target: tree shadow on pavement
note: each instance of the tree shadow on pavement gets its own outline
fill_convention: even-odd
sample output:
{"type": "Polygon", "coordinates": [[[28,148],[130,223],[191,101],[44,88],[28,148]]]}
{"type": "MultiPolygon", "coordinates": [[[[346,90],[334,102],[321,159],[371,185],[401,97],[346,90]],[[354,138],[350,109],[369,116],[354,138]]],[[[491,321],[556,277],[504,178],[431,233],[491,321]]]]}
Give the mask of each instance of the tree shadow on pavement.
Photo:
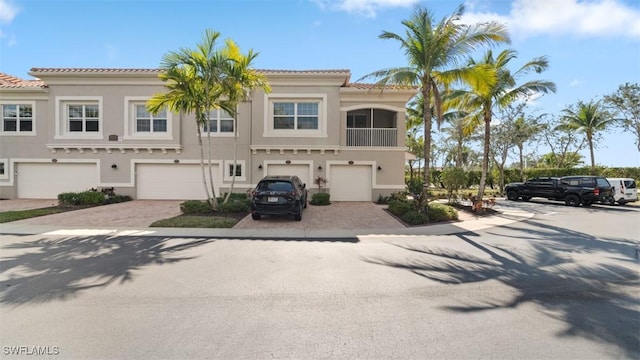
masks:
{"type": "Polygon", "coordinates": [[[533,303],[540,307],[542,313],[566,324],[566,328],[556,336],[579,336],[593,341],[615,345],[623,351],[625,357],[640,358],[640,301],[638,297],[639,276],[635,266],[626,267],[607,261],[577,262],[568,252],[572,251],[589,252],[596,254],[611,252],[625,256],[627,261],[635,261],[632,254],[637,243],[626,239],[600,239],[584,233],[528,222],[532,227],[511,229],[521,231],[529,237],[528,249],[517,248],[507,245],[493,245],[482,242],[477,233],[457,234],[458,238],[470,246],[468,252],[455,251],[424,245],[396,245],[412,253],[401,261],[378,258],[364,260],[371,263],[405,269],[425,278],[441,283],[453,285],[484,282],[489,280],[498,281],[514,290],[516,294],[512,299],[501,302],[487,299],[475,299],[470,303],[445,307],[446,310],[458,313],[469,313],[514,308],[526,303],[533,303]]]}
{"type": "Polygon", "coordinates": [[[66,300],[74,297],[84,290],[106,286],[113,283],[124,283],[133,280],[135,271],[147,266],[170,264],[194,258],[181,253],[214,240],[201,238],[177,240],[170,238],[124,236],[120,237],[98,236],[83,237],[46,238],[2,246],[3,256],[0,262],[0,274],[3,279],[0,283],[0,303],[18,305],[30,303],[41,303],[56,300],[66,300]],[[16,252],[15,257],[10,254],[16,252]]]}

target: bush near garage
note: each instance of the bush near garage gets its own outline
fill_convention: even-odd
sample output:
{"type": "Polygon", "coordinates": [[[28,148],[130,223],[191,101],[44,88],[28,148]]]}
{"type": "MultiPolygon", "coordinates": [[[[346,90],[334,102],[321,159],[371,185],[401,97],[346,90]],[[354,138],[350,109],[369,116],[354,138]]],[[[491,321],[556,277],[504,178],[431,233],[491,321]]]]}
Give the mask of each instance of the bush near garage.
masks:
{"type": "Polygon", "coordinates": [[[214,213],[207,201],[193,200],[188,200],[180,204],[180,209],[182,213],[186,215],[199,214],[209,214],[214,213]]]}
{"type": "Polygon", "coordinates": [[[250,211],[250,200],[245,198],[246,199],[232,199],[231,197],[227,203],[220,203],[218,210],[224,213],[246,213],[250,211]]]}
{"type": "Polygon", "coordinates": [[[59,204],[62,206],[94,206],[101,205],[105,200],[105,195],[101,192],[90,190],[80,192],[67,192],[59,194],[58,197],[59,204]]]}
{"type": "Polygon", "coordinates": [[[312,200],[311,198],[310,204],[315,205],[329,205],[331,204],[330,199],[330,194],[328,193],[316,193],[312,195],[312,200]]]}
{"type": "Polygon", "coordinates": [[[435,202],[431,202],[426,205],[428,209],[424,209],[424,205],[417,201],[404,199],[393,199],[388,202],[388,211],[390,212],[400,219],[405,223],[409,225],[421,225],[429,223],[433,223],[456,220],[458,219],[458,213],[456,209],[448,205],[442,204],[435,202]]]}

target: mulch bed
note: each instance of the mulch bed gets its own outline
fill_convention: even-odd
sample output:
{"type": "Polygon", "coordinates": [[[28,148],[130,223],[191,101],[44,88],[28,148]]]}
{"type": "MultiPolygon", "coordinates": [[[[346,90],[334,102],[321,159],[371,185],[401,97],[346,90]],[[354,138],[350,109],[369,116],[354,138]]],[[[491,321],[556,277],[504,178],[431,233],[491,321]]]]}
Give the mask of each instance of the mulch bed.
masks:
{"type": "Polygon", "coordinates": [[[498,211],[491,208],[482,208],[482,212],[475,211],[473,210],[471,205],[466,205],[458,204],[452,203],[454,204],[447,204],[459,210],[460,210],[464,211],[475,216],[480,216],[478,217],[494,215],[499,213],[498,211]]]}

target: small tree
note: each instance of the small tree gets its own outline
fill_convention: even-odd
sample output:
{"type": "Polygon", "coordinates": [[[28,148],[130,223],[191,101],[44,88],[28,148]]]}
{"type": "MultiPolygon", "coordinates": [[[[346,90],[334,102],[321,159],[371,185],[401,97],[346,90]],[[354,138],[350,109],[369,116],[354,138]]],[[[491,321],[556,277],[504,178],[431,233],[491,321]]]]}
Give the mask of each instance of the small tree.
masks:
{"type": "Polygon", "coordinates": [[[328,181],[327,179],[321,176],[318,176],[318,177],[314,179],[314,184],[318,186],[319,190],[319,191],[324,193],[326,190],[325,188],[328,181]]]}
{"type": "Polygon", "coordinates": [[[449,203],[453,202],[454,194],[457,198],[458,191],[466,186],[467,180],[467,175],[465,171],[461,168],[455,167],[450,167],[443,170],[440,176],[441,181],[447,191],[448,199],[449,203]]]}

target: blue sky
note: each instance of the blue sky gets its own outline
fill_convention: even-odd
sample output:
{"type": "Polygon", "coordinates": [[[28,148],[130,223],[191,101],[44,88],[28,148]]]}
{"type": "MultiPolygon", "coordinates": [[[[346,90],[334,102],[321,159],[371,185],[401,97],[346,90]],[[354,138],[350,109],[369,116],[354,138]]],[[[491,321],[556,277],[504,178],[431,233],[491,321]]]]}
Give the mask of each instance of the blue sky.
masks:
{"type": "MultiPolygon", "coordinates": [[[[204,30],[208,28],[221,32],[224,38],[233,38],[245,51],[250,48],[261,53],[254,65],[262,69],[350,69],[353,81],[380,68],[403,66],[407,62],[395,41],[377,39],[382,30],[403,34],[402,20],[410,17],[416,4],[424,5],[433,12],[437,20],[453,12],[462,1],[370,0],[183,0],[99,0],[95,1],[35,0],[0,0],[0,72],[29,79],[28,70],[33,67],[104,67],[157,68],[163,53],[183,47],[192,47],[199,41],[204,30]]],[[[558,93],[543,96],[532,105],[539,113],[559,114],[561,109],[580,100],[598,99],[615,91],[624,82],[640,83],[640,0],[471,0],[465,2],[465,22],[496,20],[506,23],[513,39],[510,47],[518,52],[518,58],[511,64],[518,66],[535,57],[546,55],[550,61],[550,69],[536,77],[556,82],[558,93]]],[[[640,166],[640,156],[634,144],[634,137],[619,130],[613,130],[606,134],[596,151],[596,163],[610,166],[640,166]]],[[[547,149],[541,148],[528,150],[542,155],[547,149]]],[[[584,150],[585,162],[589,163],[588,150],[584,150]]]]}

